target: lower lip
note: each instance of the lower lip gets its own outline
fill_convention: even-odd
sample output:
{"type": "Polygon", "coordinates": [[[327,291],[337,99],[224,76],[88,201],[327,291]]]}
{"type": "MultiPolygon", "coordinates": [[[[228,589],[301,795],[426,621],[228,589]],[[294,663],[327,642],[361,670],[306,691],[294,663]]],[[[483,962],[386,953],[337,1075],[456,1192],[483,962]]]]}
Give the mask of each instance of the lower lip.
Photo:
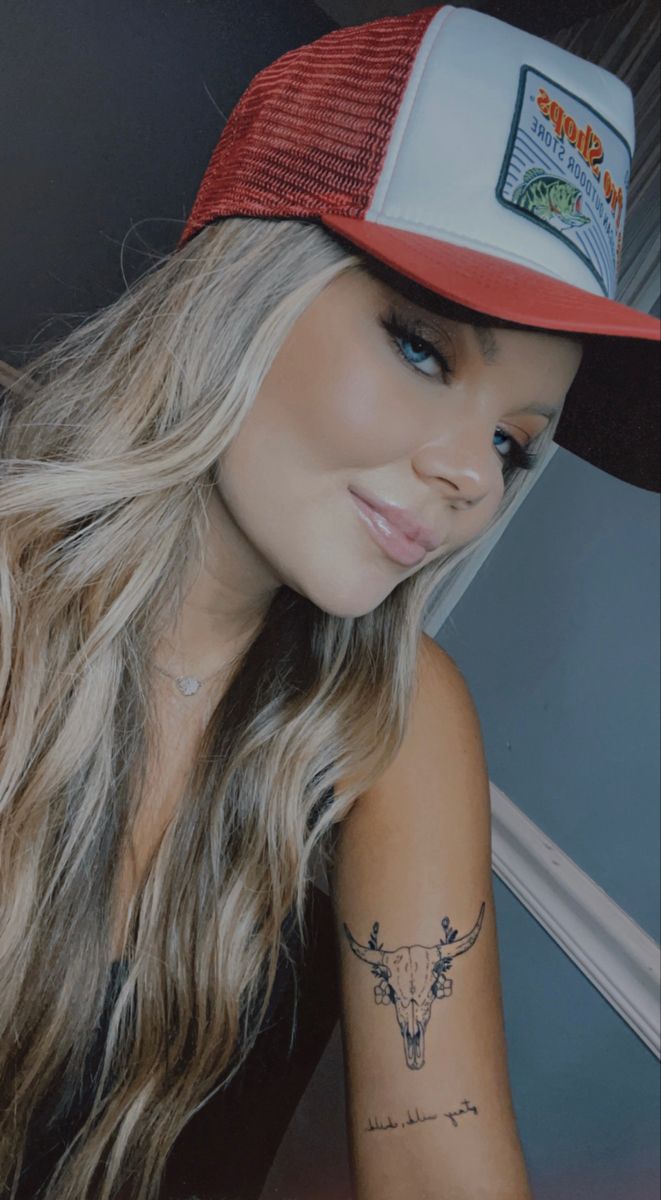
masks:
{"type": "Polygon", "coordinates": [[[427,552],[424,547],[393,528],[385,517],[352,492],[351,496],[374,541],[384,550],[391,559],[401,565],[410,566],[419,564],[424,558],[427,552]]]}

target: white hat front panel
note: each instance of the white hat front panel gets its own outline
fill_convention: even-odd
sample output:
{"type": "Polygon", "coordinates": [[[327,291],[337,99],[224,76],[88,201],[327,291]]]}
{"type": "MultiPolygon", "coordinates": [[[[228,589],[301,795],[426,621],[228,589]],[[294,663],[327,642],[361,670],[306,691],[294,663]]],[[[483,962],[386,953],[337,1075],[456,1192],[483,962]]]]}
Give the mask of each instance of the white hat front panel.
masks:
{"type": "Polygon", "coordinates": [[[424,35],[393,126],[388,152],[365,219],[501,257],[599,295],[615,296],[635,135],[631,90],[613,74],[552,44],[487,15],[447,5],[434,16],[424,35]]]}

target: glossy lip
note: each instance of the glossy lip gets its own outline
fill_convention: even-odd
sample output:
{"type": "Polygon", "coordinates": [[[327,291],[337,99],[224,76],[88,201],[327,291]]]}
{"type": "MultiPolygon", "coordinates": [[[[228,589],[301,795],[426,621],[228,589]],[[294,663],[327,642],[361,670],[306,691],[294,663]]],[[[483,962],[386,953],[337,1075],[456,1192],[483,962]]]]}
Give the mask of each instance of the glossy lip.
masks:
{"type": "Polygon", "coordinates": [[[428,551],[436,550],[442,542],[436,536],[431,528],[422,524],[411,510],[383,501],[364,488],[358,489],[351,485],[348,490],[378,512],[399,532],[428,551]]]}
{"type": "Polygon", "coordinates": [[[398,530],[379,512],[355,493],[350,493],[352,501],[370,536],[392,561],[401,566],[409,567],[418,565],[425,559],[426,551],[421,544],[412,540],[398,530]]]}

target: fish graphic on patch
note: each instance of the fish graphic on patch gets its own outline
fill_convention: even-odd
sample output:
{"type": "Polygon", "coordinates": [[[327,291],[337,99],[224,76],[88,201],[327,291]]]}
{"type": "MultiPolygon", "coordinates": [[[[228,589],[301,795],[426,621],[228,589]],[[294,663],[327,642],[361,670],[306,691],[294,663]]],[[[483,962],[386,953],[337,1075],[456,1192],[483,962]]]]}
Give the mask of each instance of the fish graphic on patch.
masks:
{"type": "Polygon", "coordinates": [[[528,210],[555,227],[568,228],[579,226],[590,222],[591,218],[580,212],[582,194],[579,189],[561,178],[548,174],[540,167],[532,167],[525,172],[522,182],[512,193],[512,202],[524,210],[528,210]]]}

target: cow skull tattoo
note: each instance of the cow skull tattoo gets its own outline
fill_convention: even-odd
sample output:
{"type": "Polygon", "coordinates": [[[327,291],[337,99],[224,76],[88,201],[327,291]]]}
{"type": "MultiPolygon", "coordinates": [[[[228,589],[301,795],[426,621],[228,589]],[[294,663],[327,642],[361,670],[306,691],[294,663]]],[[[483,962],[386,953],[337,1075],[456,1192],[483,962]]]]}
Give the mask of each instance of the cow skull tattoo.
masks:
{"type": "Polygon", "coordinates": [[[358,943],[344,922],[343,927],[351,948],[358,958],[370,965],[379,982],[374,989],[375,1002],[379,1004],[394,1004],[404,1044],[406,1065],[413,1070],[424,1067],[424,1037],[434,999],[448,998],[452,993],[452,980],[445,978],[454,958],[468,950],[476,941],[483,922],[485,905],[483,901],[475,926],[464,937],[457,939],[457,929],[452,929],[447,915],[442,921],[445,937],[433,946],[413,945],[386,951],[377,941],[379,922],[374,922],[367,947],[358,943]]]}

